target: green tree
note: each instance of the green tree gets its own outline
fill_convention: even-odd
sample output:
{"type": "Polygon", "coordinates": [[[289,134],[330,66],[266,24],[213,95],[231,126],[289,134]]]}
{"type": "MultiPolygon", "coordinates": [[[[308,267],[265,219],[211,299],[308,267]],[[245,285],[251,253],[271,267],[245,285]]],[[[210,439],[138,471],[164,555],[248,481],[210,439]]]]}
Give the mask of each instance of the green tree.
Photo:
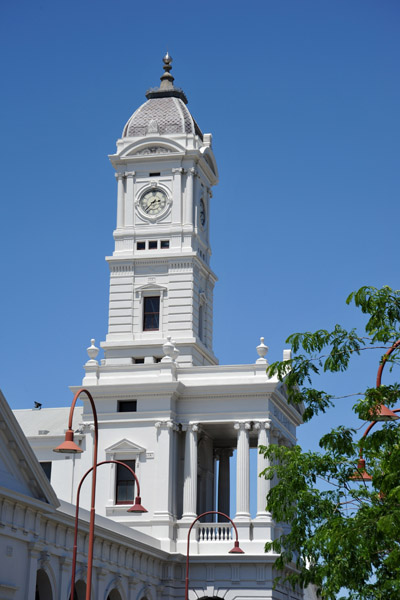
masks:
{"type": "MultiPolygon", "coordinates": [[[[304,587],[311,583],[316,584],[323,599],[347,598],[354,600],[399,600],[400,593],[400,421],[386,421],[373,427],[365,438],[360,431],[341,425],[320,438],[320,452],[303,452],[299,446],[287,447],[273,445],[261,449],[272,464],[261,475],[271,479],[276,474],[279,482],[271,489],[267,499],[267,507],[276,521],[289,523],[292,530],[266,545],[266,550],[279,553],[275,566],[282,572],[290,574],[278,577],[304,587]],[[362,470],[358,461],[361,452],[366,462],[366,471],[372,478],[372,482],[354,481],[352,477],[357,469],[362,470]],[[297,568],[291,571],[284,566],[295,564],[297,568]]],[[[368,318],[362,336],[354,329],[348,331],[337,324],[332,331],[322,330],[291,335],[286,341],[292,345],[293,356],[292,360],[271,364],[267,372],[285,382],[289,402],[304,405],[304,419],[309,420],[335,406],[335,397],[313,386],[314,379],[323,372],[340,373],[348,369],[352,357],[370,348],[382,348],[382,356],[400,337],[400,292],[386,286],[381,289],[364,287],[348,296],[347,303],[355,303],[368,318]]],[[[378,415],[382,404],[390,408],[398,401],[400,390],[398,383],[365,389],[352,408],[361,420],[370,422],[378,415]]],[[[400,349],[395,349],[385,360],[388,371],[399,361],[400,349]]]]}

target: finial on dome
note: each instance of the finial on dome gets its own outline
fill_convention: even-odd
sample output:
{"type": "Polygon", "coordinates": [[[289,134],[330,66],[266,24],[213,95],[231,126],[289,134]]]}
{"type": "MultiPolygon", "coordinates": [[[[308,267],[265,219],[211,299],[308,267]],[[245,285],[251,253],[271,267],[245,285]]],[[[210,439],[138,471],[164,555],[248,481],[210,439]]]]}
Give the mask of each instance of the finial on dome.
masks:
{"type": "Polygon", "coordinates": [[[146,98],[149,99],[158,98],[175,97],[181,99],[186,105],[188,101],[185,94],[182,89],[175,87],[173,83],[174,82],[174,78],[170,72],[172,68],[172,60],[173,60],[168,51],[163,58],[163,66],[164,74],[160,77],[161,83],[159,88],[150,88],[146,93],[146,98]]]}
{"type": "Polygon", "coordinates": [[[164,67],[163,65],[164,73],[160,78],[161,80],[160,90],[172,90],[174,86],[173,85],[174,77],[170,73],[172,66],[172,58],[167,51],[166,55],[163,58],[164,67]]]}

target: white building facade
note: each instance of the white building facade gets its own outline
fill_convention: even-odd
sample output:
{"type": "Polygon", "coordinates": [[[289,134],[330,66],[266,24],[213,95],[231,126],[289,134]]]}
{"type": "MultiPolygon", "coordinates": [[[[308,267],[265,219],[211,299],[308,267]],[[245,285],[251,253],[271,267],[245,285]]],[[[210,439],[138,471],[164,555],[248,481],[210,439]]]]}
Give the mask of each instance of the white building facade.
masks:
{"type": "MultiPolygon", "coordinates": [[[[266,347],[261,340],[254,364],[220,366],[212,350],[213,324],[213,293],[216,277],[210,267],[211,251],[209,233],[211,190],[218,180],[218,170],[212,147],[212,134],[203,134],[188,110],[185,93],[174,86],[170,58],[167,53],[160,87],[147,91],[147,101],[134,112],[117,143],[117,152],[110,156],[117,180],[117,211],[114,254],[107,258],[110,269],[109,326],[106,339],[101,345],[105,358],[97,360],[98,350],[92,342],[82,384],[94,397],[99,424],[99,461],[120,460],[133,467],[140,481],[142,502],[148,513],[127,513],[135,494],[133,481],[117,465],[102,465],[98,470],[96,508],[100,538],[106,536],[107,524],[124,546],[131,533],[141,546],[139,551],[157,565],[145,591],[133,582],[138,571],[133,540],[120,566],[118,556],[113,563],[119,583],[118,593],[123,600],[158,600],[183,598],[184,582],[183,566],[188,530],[195,517],[206,511],[220,511],[231,516],[238,528],[242,555],[227,554],[232,546],[232,525],[221,517],[216,524],[214,515],[208,515],[192,532],[190,600],[211,598],[231,600],[260,598],[301,600],[303,592],[279,586],[273,589],[275,555],[264,553],[265,542],[280,535],[286,525],[274,522],[264,506],[271,482],[257,476],[256,482],[250,482],[250,449],[271,443],[296,444],[296,427],[302,423],[300,409],[288,404],[282,384],[266,375],[266,347]],[[257,492],[257,512],[253,519],[250,513],[250,488],[257,492]],[[231,455],[236,452],[236,489],[231,492],[232,466],[231,455]],[[235,494],[236,513],[230,515],[231,493],[235,494]]],[[[93,413],[83,394],[84,404],[75,410],[75,440],[84,452],[72,458],[51,452],[62,440],[67,424],[67,409],[20,410],[14,413],[67,513],[67,503],[73,503],[79,481],[92,464],[93,413]]],[[[94,551],[95,579],[107,571],[99,540],[94,551]]],[[[78,557],[80,572],[84,573],[86,538],[81,536],[78,557]]],[[[96,599],[115,600],[97,581],[96,599]]],[[[89,508],[90,482],[82,490],[81,507],[89,508]]],[[[267,466],[262,454],[257,457],[257,474],[267,466]]],[[[51,598],[69,598],[66,585],[51,598]]],[[[65,560],[70,560],[70,550],[65,543],[65,560]]]]}

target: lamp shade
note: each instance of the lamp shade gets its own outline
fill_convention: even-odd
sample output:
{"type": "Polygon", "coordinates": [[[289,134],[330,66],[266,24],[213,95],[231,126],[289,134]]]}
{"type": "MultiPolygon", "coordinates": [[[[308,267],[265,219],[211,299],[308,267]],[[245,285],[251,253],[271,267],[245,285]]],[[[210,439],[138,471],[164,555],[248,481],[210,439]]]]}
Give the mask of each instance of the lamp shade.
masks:
{"type": "Polygon", "coordinates": [[[354,481],[372,481],[372,477],[370,476],[366,470],[365,465],[365,461],[362,457],[358,461],[357,468],[354,472],[350,479],[354,481]]]}
{"type": "Polygon", "coordinates": [[[74,441],[74,433],[72,429],[68,429],[65,434],[65,440],[57,447],[53,449],[54,452],[65,453],[82,453],[83,451],[74,441]]]}
{"type": "Polygon", "coordinates": [[[238,553],[243,554],[244,552],[239,546],[239,541],[235,541],[234,543],[234,547],[228,552],[231,553],[238,553]]]}
{"type": "Polygon", "coordinates": [[[372,410],[370,414],[370,419],[376,421],[391,421],[396,420],[400,418],[400,416],[394,412],[384,405],[383,404],[378,407],[378,410],[376,416],[372,410]]]}
{"type": "Polygon", "coordinates": [[[148,512],[141,504],[141,497],[139,496],[138,495],[135,499],[135,503],[129,508],[127,512],[137,512],[144,513],[148,512]]]}

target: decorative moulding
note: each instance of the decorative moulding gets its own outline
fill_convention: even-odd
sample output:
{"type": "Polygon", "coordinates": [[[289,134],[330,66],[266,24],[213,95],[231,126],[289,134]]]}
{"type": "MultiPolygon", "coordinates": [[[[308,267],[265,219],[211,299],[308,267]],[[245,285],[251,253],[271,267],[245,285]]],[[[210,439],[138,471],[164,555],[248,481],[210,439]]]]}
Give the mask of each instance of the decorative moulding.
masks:
{"type": "Polygon", "coordinates": [[[146,449],[124,438],[111,446],[105,449],[105,453],[108,455],[112,454],[125,453],[133,454],[138,455],[146,452],[146,449]]]}

